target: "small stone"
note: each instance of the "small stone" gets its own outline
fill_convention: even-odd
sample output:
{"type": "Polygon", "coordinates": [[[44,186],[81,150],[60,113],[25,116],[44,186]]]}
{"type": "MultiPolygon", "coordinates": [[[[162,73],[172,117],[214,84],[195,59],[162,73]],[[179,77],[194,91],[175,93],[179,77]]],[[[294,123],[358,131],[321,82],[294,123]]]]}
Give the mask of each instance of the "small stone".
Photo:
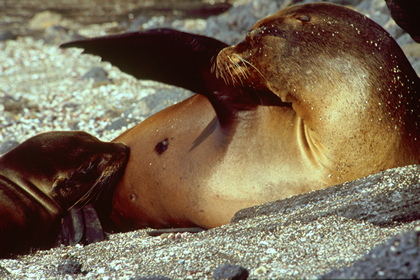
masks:
{"type": "Polygon", "coordinates": [[[62,15],[49,11],[42,11],[44,12],[37,13],[29,22],[29,27],[30,29],[39,30],[43,30],[47,28],[55,25],[59,25],[62,19],[62,15]]]}
{"type": "Polygon", "coordinates": [[[271,254],[277,254],[278,253],[276,249],[272,248],[268,248],[270,249],[267,249],[266,253],[271,254]]]}
{"type": "Polygon", "coordinates": [[[13,40],[14,40],[18,37],[11,31],[7,30],[5,31],[0,31],[0,41],[13,40]]]}
{"type": "Polygon", "coordinates": [[[5,278],[10,275],[10,273],[7,269],[2,267],[1,265],[0,267],[0,276],[5,278]]]}
{"type": "Polygon", "coordinates": [[[267,273],[267,268],[263,266],[262,266],[258,267],[258,268],[254,270],[254,274],[257,275],[262,275],[267,273]]]}
{"type": "Polygon", "coordinates": [[[106,71],[101,67],[94,67],[87,72],[81,77],[82,80],[87,79],[93,79],[95,84],[94,83],[94,87],[107,84],[112,82],[112,80],[108,78],[108,72],[106,71]]]}
{"type": "Polygon", "coordinates": [[[1,102],[3,106],[3,110],[9,112],[16,114],[20,113],[22,110],[28,106],[26,102],[23,100],[19,98],[20,99],[17,99],[9,95],[5,95],[4,97],[0,97],[0,102],[1,102]]]}
{"type": "Polygon", "coordinates": [[[81,271],[82,265],[79,261],[75,260],[67,259],[63,261],[58,265],[57,269],[60,274],[79,274],[83,271],[81,271]]]}
{"type": "Polygon", "coordinates": [[[230,280],[236,280],[247,279],[249,275],[249,273],[246,269],[241,266],[237,265],[233,265],[226,263],[225,263],[214,270],[213,275],[213,277],[217,280],[227,279],[230,280]]]}

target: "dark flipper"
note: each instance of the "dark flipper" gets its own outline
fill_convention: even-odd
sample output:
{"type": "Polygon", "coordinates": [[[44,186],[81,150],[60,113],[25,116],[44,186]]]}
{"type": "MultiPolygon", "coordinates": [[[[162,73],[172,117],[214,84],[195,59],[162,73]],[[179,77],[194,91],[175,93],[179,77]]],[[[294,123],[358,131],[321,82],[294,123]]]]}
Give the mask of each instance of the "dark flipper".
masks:
{"type": "Polygon", "coordinates": [[[84,48],[83,53],[92,54],[100,56],[102,60],[110,62],[124,72],[130,74],[139,79],[149,79],[169,84],[187,89],[207,96],[209,87],[216,79],[214,74],[211,70],[211,66],[219,51],[228,45],[215,39],[203,36],[178,31],[169,29],[154,29],[148,31],[101,37],[66,43],[60,46],[64,48],[73,47],[84,48]]]}
{"type": "Polygon", "coordinates": [[[85,49],[83,53],[98,55],[105,61],[110,62],[121,70],[139,79],[149,79],[184,88],[207,97],[215,110],[220,124],[222,128],[229,130],[234,122],[238,111],[251,110],[261,104],[277,105],[281,103],[280,99],[269,92],[245,92],[245,88],[240,89],[227,85],[223,80],[216,77],[215,70],[216,65],[215,61],[219,51],[226,47],[226,44],[215,39],[203,36],[182,32],[170,29],[156,29],[147,31],[95,38],[62,44],[61,47],[77,47],[85,49]]]}
{"type": "Polygon", "coordinates": [[[98,215],[95,209],[92,205],[89,204],[81,209],[83,211],[86,229],[85,227],[85,233],[86,243],[88,244],[103,241],[106,237],[103,229],[98,215]]]}
{"type": "Polygon", "coordinates": [[[220,50],[228,45],[215,39],[199,35],[182,32],[170,29],[154,29],[148,31],[101,37],[67,43],[60,46],[65,48],[72,47],[84,48],[83,53],[98,55],[105,61],[110,62],[121,70],[139,79],[149,79],[184,88],[207,97],[212,104],[218,117],[220,125],[228,127],[236,110],[234,110],[232,104],[236,102],[237,97],[241,99],[244,95],[237,90],[228,88],[222,80],[217,78],[212,68],[215,64],[215,60],[220,50]]]}
{"type": "Polygon", "coordinates": [[[60,233],[56,240],[55,245],[75,245],[79,243],[84,244],[88,244],[101,241],[105,239],[105,235],[98,217],[96,211],[91,204],[89,204],[80,209],[73,208],[62,218],[61,229],[60,233]]]}

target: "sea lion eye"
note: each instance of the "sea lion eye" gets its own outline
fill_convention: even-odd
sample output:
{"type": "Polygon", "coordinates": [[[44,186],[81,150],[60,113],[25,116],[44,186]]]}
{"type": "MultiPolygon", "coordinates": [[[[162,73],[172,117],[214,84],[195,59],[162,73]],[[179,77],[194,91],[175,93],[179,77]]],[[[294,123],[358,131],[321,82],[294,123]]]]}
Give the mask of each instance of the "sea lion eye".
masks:
{"type": "Polygon", "coordinates": [[[265,28],[263,33],[267,34],[268,35],[279,37],[283,37],[285,36],[285,32],[274,25],[265,28]]]}
{"type": "Polygon", "coordinates": [[[308,16],[304,15],[299,15],[298,14],[297,19],[303,22],[309,22],[310,20],[310,18],[308,16]]]}

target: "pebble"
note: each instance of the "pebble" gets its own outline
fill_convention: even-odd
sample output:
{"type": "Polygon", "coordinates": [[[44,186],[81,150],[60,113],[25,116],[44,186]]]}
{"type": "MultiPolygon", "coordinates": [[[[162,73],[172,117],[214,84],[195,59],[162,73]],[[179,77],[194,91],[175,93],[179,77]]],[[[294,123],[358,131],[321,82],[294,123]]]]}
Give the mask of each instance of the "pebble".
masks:
{"type": "Polygon", "coordinates": [[[67,259],[58,264],[57,269],[59,274],[79,274],[83,271],[81,271],[82,265],[79,261],[75,260],[67,259]]]}
{"type": "Polygon", "coordinates": [[[241,266],[237,265],[232,265],[228,263],[225,263],[214,270],[213,275],[213,277],[217,280],[240,280],[247,279],[249,275],[249,274],[248,270],[241,266]]]}
{"type": "Polygon", "coordinates": [[[48,11],[44,11],[34,15],[34,17],[30,20],[28,25],[30,29],[47,29],[47,28],[55,25],[59,25],[62,20],[62,16],[59,14],[54,12],[48,11]]]}
{"type": "Polygon", "coordinates": [[[17,37],[12,31],[6,30],[4,31],[0,31],[0,41],[13,40],[17,38],[17,37]]]}

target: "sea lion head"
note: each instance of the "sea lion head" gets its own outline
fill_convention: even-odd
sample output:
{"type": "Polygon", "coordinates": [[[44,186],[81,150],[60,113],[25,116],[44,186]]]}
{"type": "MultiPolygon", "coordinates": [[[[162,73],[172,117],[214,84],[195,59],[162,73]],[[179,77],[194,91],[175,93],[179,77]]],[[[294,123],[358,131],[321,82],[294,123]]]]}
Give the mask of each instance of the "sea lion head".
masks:
{"type": "Polygon", "coordinates": [[[7,167],[9,178],[13,178],[22,185],[34,186],[53,199],[61,208],[66,210],[78,203],[87,203],[93,197],[106,190],[108,186],[113,186],[123,173],[125,165],[128,159],[129,149],[124,144],[103,142],[88,133],[77,131],[59,131],[40,134],[27,140],[5,155],[0,160],[1,167],[7,167]]]}
{"type": "Polygon", "coordinates": [[[340,94],[352,92],[353,98],[345,98],[350,102],[361,105],[367,99],[365,93],[376,93],[377,103],[386,100],[382,110],[389,111],[408,102],[419,104],[414,99],[418,98],[417,88],[418,78],[395,40],[380,26],[362,14],[338,5],[325,3],[315,3],[292,6],[257,22],[242,42],[237,45],[223,49],[217,58],[218,70],[217,74],[230,84],[249,87],[258,90],[268,89],[280,97],[284,102],[314,104],[314,99],[322,99],[324,107],[334,104],[336,98],[340,98],[340,94]],[[323,92],[325,94],[315,96],[313,92],[323,92]],[[407,95],[401,95],[402,90],[407,95]],[[383,76],[389,77],[386,81],[383,76]]]}
{"type": "Polygon", "coordinates": [[[58,232],[60,219],[71,207],[81,207],[88,203],[95,204],[101,211],[98,215],[106,215],[108,210],[111,206],[112,193],[124,171],[130,150],[124,144],[102,142],[96,138],[84,132],[49,132],[32,137],[4,155],[0,159],[0,257],[7,256],[11,253],[24,252],[32,247],[46,247],[51,246],[58,232]]]}
{"type": "Polygon", "coordinates": [[[316,157],[321,166],[328,166],[330,170],[337,170],[337,178],[353,179],[349,174],[363,174],[365,166],[374,166],[374,171],[419,162],[420,158],[420,81],[408,60],[394,39],[380,26],[365,16],[353,10],[338,5],[326,3],[315,3],[292,6],[257,22],[249,32],[244,40],[237,45],[225,48],[219,52],[217,59],[217,75],[227,83],[255,95],[264,95],[269,91],[286,103],[291,104],[290,115],[294,115],[303,122],[305,134],[302,143],[311,143],[303,146],[307,155],[322,154],[316,157]],[[374,157],[366,157],[372,151],[378,154],[374,157]]]}

